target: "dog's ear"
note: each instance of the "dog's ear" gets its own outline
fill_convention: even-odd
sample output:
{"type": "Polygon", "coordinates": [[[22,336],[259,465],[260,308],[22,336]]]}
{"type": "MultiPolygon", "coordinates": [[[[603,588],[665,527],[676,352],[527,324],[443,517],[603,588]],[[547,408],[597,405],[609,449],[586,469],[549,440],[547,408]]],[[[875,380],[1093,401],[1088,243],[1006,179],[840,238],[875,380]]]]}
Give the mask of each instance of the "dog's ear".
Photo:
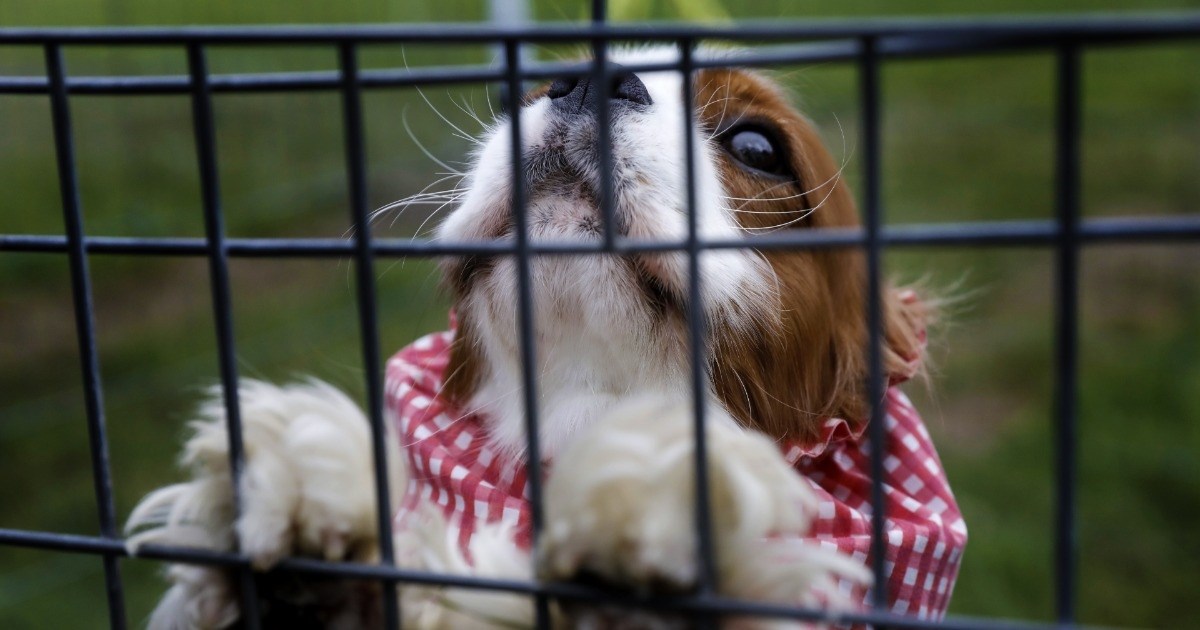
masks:
{"type": "MultiPolygon", "coordinates": [[[[867,420],[871,411],[866,389],[869,376],[867,320],[861,256],[842,257],[828,268],[830,283],[824,287],[818,278],[795,273],[787,280],[787,266],[797,266],[797,254],[789,254],[780,285],[787,291],[782,319],[748,334],[717,330],[709,369],[714,391],[732,415],[745,425],[781,439],[816,440],[827,418],[842,418],[855,428],[867,420]]],[[[911,379],[922,372],[927,308],[912,290],[887,287],[882,296],[884,326],[882,332],[884,387],[911,379]]]]}
{"type": "MultiPolygon", "coordinates": [[[[771,270],[779,317],[737,328],[716,321],[710,371],[714,392],[740,422],[778,438],[815,439],[827,419],[836,416],[856,426],[869,416],[865,256],[858,248],[826,248],[790,252],[774,251],[761,253],[771,270]]],[[[709,77],[711,83],[740,98],[727,105],[740,117],[757,121],[758,129],[766,129],[790,167],[791,183],[763,177],[723,156],[723,182],[731,197],[746,200],[736,207],[736,218],[747,231],[857,228],[860,224],[854,199],[843,178],[842,166],[827,150],[814,123],[795,112],[783,94],[753,74],[736,72],[709,77]]],[[[883,365],[889,384],[906,380],[920,371],[926,311],[914,292],[887,287],[881,295],[884,321],[883,365]]]]}
{"type": "Polygon", "coordinates": [[[450,347],[448,363],[443,374],[443,383],[438,396],[452,405],[464,410],[481,382],[484,366],[480,355],[479,342],[469,317],[460,311],[451,311],[451,326],[454,331],[454,339],[450,347]]]}

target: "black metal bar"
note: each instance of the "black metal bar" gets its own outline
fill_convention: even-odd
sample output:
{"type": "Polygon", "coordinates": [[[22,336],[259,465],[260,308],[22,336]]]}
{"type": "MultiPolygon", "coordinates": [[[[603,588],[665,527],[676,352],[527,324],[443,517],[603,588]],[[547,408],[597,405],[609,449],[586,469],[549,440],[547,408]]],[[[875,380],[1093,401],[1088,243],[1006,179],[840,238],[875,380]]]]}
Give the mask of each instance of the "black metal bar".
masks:
{"type": "MultiPolygon", "coordinates": [[[[766,67],[791,64],[848,61],[856,59],[862,52],[856,40],[836,40],[827,42],[797,44],[747,51],[732,51],[710,59],[695,59],[696,68],[727,67],[766,67]]],[[[489,65],[454,66],[361,70],[360,83],[363,89],[374,89],[503,81],[505,73],[489,65]]],[[[337,71],[311,71],[304,72],[242,73],[210,76],[210,88],[215,93],[264,93],[335,90],[341,85],[337,71]]],[[[910,38],[881,39],[879,56],[910,59],[1053,46],[1053,41],[978,40],[946,37],[946,42],[931,42],[910,38]]],[[[151,76],[86,76],[68,78],[68,93],[86,95],[146,95],[185,94],[191,90],[187,75],[155,75],[151,76]]],[[[522,80],[540,80],[570,76],[583,76],[595,70],[595,60],[587,63],[566,61],[530,62],[520,72],[522,80]]],[[[41,76],[0,77],[0,94],[45,94],[49,83],[41,76]]],[[[627,69],[632,72],[668,71],[676,69],[676,63],[631,63],[627,69]]]]}
{"type": "MultiPolygon", "coordinates": [[[[563,583],[536,583],[452,574],[437,574],[376,564],[329,562],[315,559],[294,557],[283,560],[271,570],[275,573],[291,573],[343,577],[349,579],[385,579],[403,583],[549,596],[562,599],[624,605],[631,608],[699,613],[719,613],[783,618],[824,623],[836,626],[864,624],[902,628],[956,630],[994,630],[1001,628],[1055,629],[1062,627],[1057,624],[961,617],[948,617],[942,621],[920,620],[913,617],[883,613],[861,612],[842,612],[766,604],[728,599],[714,596],[698,597],[687,596],[651,598],[563,583]]],[[[108,554],[130,557],[121,541],[98,537],[7,529],[0,528],[0,545],[86,554],[108,554]]],[[[190,547],[143,545],[134,558],[216,566],[249,566],[245,556],[190,547]]]]}
{"type": "MultiPolygon", "coordinates": [[[[325,91],[340,90],[341,81],[338,71],[248,73],[216,75],[210,76],[210,90],[215,93],[235,93],[325,91]]],[[[360,74],[360,84],[363,89],[390,88],[484,82],[502,79],[502,73],[488,66],[455,66],[373,70],[363,70],[360,74]]],[[[191,91],[187,75],[157,75],[153,76],[97,76],[77,77],[68,81],[68,91],[73,94],[96,95],[145,95],[184,94],[191,91]]],[[[49,86],[41,77],[0,77],[0,93],[27,94],[45,93],[49,86]]]]}
{"type": "MultiPolygon", "coordinates": [[[[1015,36],[987,38],[976,38],[946,35],[934,39],[899,36],[880,39],[876,53],[880,58],[917,59],[1047,48],[1053,47],[1056,40],[1015,36]]],[[[831,40],[727,52],[710,59],[694,59],[695,68],[738,67],[761,67],[856,60],[862,53],[858,40],[831,40]]],[[[360,83],[363,89],[374,89],[503,81],[505,77],[503,70],[487,65],[454,66],[360,70],[360,83]]],[[[211,74],[209,84],[214,93],[263,93],[338,90],[341,78],[336,71],[211,74]]],[[[151,75],[147,76],[86,76],[68,78],[68,93],[88,95],[144,95],[185,94],[191,90],[187,75],[151,75]]],[[[595,70],[595,60],[586,63],[569,61],[529,62],[520,72],[522,80],[542,80],[567,76],[583,76],[595,70]]],[[[34,76],[0,77],[0,94],[45,94],[49,88],[46,78],[34,76]]],[[[676,63],[632,63],[626,68],[631,72],[667,71],[676,69],[676,63]]],[[[1092,45],[1098,46],[1110,42],[1100,41],[1092,45]]]]}
{"type": "MultiPolygon", "coordinates": [[[[96,344],[91,282],[87,255],[85,250],[82,209],[79,195],[69,103],[65,83],[66,72],[61,47],[49,44],[44,50],[47,74],[51,87],[50,96],[59,184],[68,249],[77,340],[80,357],[94,491],[101,535],[107,540],[120,540],[116,522],[99,359],[96,344]]],[[[109,624],[115,630],[127,627],[122,583],[117,556],[107,552],[103,557],[109,624]]]]}
{"type": "MultiPolygon", "coordinates": [[[[218,362],[225,408],[232,490],[237,514],[242,514],[243,506],[240,484],[244,469],[244,452],[237,364],[223,214],[221,200],[212,101],[207,82],[207,65],[204,49],[199,44],[190,44],[187,49],[192,95],[193,128],[195,139],[205,226],[205,254],[208,258],[212,306],[218,350],[218,362]]],[[[248,629],[259,628],[260,618],[254,575],[247,566],[238,571],[239,594],[242,606],[242,620],[248,629]]]]}
{"type": "Polygon", "coordinates": [[[1074,44],[1067,42],[1057,52],[1056,141],[1056,209],[1059,232],[1056,253],[1056,284],[1055,333],[1056,337],[1055,440],[1056,451],[1055,516],[1055,608],[1057,620],[1066,625],[1075,621],[1076,566],[1077,548],[1075,507],[1078,367],[1077,363],[1078,313],[1079,220],[1081,97],[1080,52],[1074,44]]]}
{"type": "MultiPolygon", "coordinates": [[[[532,251],[530,242],[520,119],[522,90],[520,75],[520,43],[516,40],[505,40],[504,45],[507,109],[509,113],[511,174],[511,208],[516,238],[517,288],[522,379],[522,392],[525,413],[527,492],[530,503],[532,548],[536,549],[544,526],[541,455],[540,445],[537,370],[537,356],[535,342],[535,316],[532,283],[532,251]]],[[[536,627],[541,629],[550,628],[549,602],[543,594],[538,594],[534,600],[536,627]]]]}
{"type": "MultiPolygon", "coordinates": [[[[945,33],[936,35],[908,35],[882,36],[877,39],[876,56],[888,59],[922,59],[1056,48],[1059,38],[1018,33],[984,36],[945,33]]],[[[759,67],[830,62],[854,61],[862,54],[859,40],[847,39],[790,44],[724,53],[711,59],[694,60],[695,68],[730,67],[759,67]]],[[[489,65],[456,66],[360,70],[360,84],[363,89],[375,89],[503,81],[504,71],[489,65]]],[[[341,86],[337,71],[312,71],[212,75],[209,82],[212,92],[256,93],[336,90],[341,86]]],[[[143,95],[184,94],[190,91],[189,77],[183,75],[160,75],[156,76],[89,76],[68,78],[68,93],[92,95],[143,95]]],[[[523,80],[539,80],[586,74],[594,70],[596,62],[530,62],[519,72],[523,80]]],[[[50,86],[44,77],[31,76],[0,77],[0,94],[45,94],[50,86]]],[[[1088,45],[1095,47],[1136,43],[1150,43],[1156,40],[1115,37],[1089,40],[1088,45]]],[[[627,66],[630,72],[668,71],[677,68],[675,63],[640,63],[627,66]]],[[[602,37],[596,37],[593,42],[607,41],[602,37]]]]}
{"type": "Polygon", "coordinates": [[[702,596],[715,593],[718,587],[716,550],[713,539],[708,468],[707,434],[705,428],[708,384],[707,373],[707,324],[702,291],[699,233],[695,172],[695,156],[698,146],[693,130],[695,114],[693,100],[693,39],[681,39],[678,44],[680,58],[679,71],[681,75],[684,122],[685,209],[687,214],[687,251],[689,268],[687,317],[689,330],[690,372],[695,431],[694,469],[695,501],[694,521],[697,547],[697,592],[702,596]]]}
{"type": "MultiPolygon", "coordinates": [[[[602,238],[605,248],[613,248],[618,230],[615,203],[613,175],[614,167],[611,111],[609,94],[610,84],[612,80],[608,65],[608,44],[606,40],[598,39],[592,42],[594,61],[592,77],[592,89],[600,90],[601,97],[596,100],[596,113],[597,135],[596,144],[599,169],[599,205],[602,217],[602,238]]],[[[600,6],[598,10],[603,11],[603,0],[595,0],[600,6]]]]}
{"type": "Polygon", "coordinates": [[[887,447],[885,420],[882,359],[881,246],[879,234],[882,221],[880,167],[881,160],[879,99],[880,93],[879,61],[875,54],[876,41],[870,37],[862,40],[863,53],[860,64],[860,101],[863,134],[862,138],[864,153],[863,210],[866,239],[865,248],[867,267],[866,293],[868,336],[868,373],[865,388],[870,406],[869,418],[872,525],[871,561],[874,580],[872,591],[872,605],[876,611],[884,610],[887,604],[886,505],[883,489],[883,456],[887,447]]]}
{"type": "MultiPolygon", "coordinates": [[[[881,226],[879,241],[889,247],[959,246],[1022,247],[1054,245],[1060,237],[1056,220],[1017,220],[1009,221],[881,226]]],[[[1200,216],[1166,216],[1154,218],[1101,218],[1080,220],[1077,236],[1081,245],[1102,245],[1200,241],[1200,216]]],[[[701,249],[816,249],[864,246],[866,233],[858,229],[826,228],[755,235],[737,239],[700,240],[701,249]]],[[[336,258],[353,256],[355,243],[333,238],[225,238],[229,257],[259,258],[263,257],[336,258]]],[[[204,239],[184,237],[132,237],[84,236],[84,247],[89,254],[114,255],[185,256],[207,255],[204,239]]],[[[500,255],[516,253],[511,241],[480,241],[460,242],[374,238],[370,246],[376,257],[427,257],[451,255],[500,255]]],[[[61,235],[0,235],[0,251],[31,253],[61,253],[69,250],[67,239],[61,235]]],[[[687,250],[687,241],[651,241],[617,238],[611,251],[620,254],[679,251],[687,250]]],[[[602,245],[541,241],[530,245],[530,252],[541,255],[590,255],[609,252],[602,245]]]]}
{"type": "MultiPolygon", "coordinates": [[[[606,248],[612,249],[618,231],[615,221],[611,116],[609,94],[611,76],[608,66],[608,39],[597,38],[592,41],[593,63],[591,80],[594,88],[600,90],[600,97],[596,102],[597,139],[596,143],[599,168],[599,205],[602,218],[602,238],[606,248]]],[[[597,25],[605,25],[607,18],[607,0],[592,0],[591,8],[592,22],[597,25]]]]}
{"type": "Polygon", "coordinates": [[[466,23],[314,26],[79,27],[0,28],[0,44],[49,44],[135,46],[201,43],[212,45],[273,45],[359,43],[493,43],[519,40],[526,43],[566,43],[600,37],[613,41],[677,41],[681,39],[745,42],[900,36],[927,37],[946,35],[975,38],[1018,36],[1089,43],[1100,40],[1134,38],[1164,40],[1195,36],[1200,32],[1200,11],[1113,14],[1094,17],[1064,16],[1010,16],[1002,18],[878,18],[874,19],[748,20],[732,25],[702,25],[680,22],[599,24],[557,23],[518,27],[466,23]]]}
{"type": "Polygon", "coordinates": [[[608,18],[607,4],[607,0],[592,0],[591,5],[591,12],[592,22],[595,24],[602,25],[606,23],[608,18]]]}
{"type": "MultiPolygon", "coordinates": [[[[351,217],[353,222],[356,265],[357,304],[365,375],[368,416],[371,426],[373,465],[375,480],[376,515],[381,564],[392,566],[395,561],[386,443],[387,435],[383,411],[384,387],[383,389],[374,265],[368,207],[366,155],[357,51],[354,43],[344,42],[338,46],[340,72],[342,79],[342,101],[346,163],[351,217]]],[[[399,628],[401,623],[398,594],[391,583],[385,583],[382,597],[385,628],[399,628]]]]}

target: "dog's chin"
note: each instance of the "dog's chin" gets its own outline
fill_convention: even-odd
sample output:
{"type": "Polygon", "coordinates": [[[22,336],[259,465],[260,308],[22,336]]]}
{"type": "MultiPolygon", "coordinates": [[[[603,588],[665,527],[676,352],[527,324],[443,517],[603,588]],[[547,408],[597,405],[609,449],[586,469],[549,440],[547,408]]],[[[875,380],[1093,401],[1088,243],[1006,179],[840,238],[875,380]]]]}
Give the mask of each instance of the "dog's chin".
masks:
{"type": "Polygon", "coordinates": [[[603,217],[598,207],[593,200],[579,195],[551,194],[531,198],[528,208],[528,228],[531,241],[557,241],[591,243],[600,241],[603,233],[603,217]]]}

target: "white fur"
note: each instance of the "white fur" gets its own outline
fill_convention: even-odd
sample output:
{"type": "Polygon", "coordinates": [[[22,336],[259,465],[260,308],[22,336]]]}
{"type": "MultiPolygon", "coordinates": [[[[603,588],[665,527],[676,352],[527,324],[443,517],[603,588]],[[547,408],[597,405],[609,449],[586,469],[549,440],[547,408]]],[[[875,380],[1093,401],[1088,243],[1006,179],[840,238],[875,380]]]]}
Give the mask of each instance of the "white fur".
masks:
{"type": "MultiPolygon", "coordinates": [[[[437,506],[425,503],[415,514],[408,515],[409,523],[397,536],[397,562],[405,566],[442,574],[454,574],[490,578],[532,580],[533,561],[529,554],[515,546],[512,526],[504,523],[480,525],[472,536],[470,547],[472,561],[468,561],[453,538],[447,534],[447,524],[437,506]]],[[[509,593],[435,587],[410,586],[400,589],[405,627],[424,629],[466,630],[530,626],[533,620],[531,598],[509,593]]]]}
{"type": "MultiPolygon", "coordinates": [[[[676,396],[689,390],[687,340],[679,332],[657,328],[625,266],[612,257],[537,257],[532,266],[541,407],[540,444],[544,454],[554,457],[579,432],[621,400],[638,395],[676,396]]],[[[614,111],[612,135],[618,210],[629,215],[628,239],[681,242],[687,238],[682,77],[677,71],[639,73],[654,103],[644,111],[614,111]]],[[[479,329],[485,366],[483,383],[469,406],[488,416],[493,442],[506,453],[521,454],[526,444],[517,340],[516,267],[512,259],[501,259],[481,287],[459,306],[479,329]]],[[[489,130],[467,176],[463,201],[440,226],[436,238],[454,242],[478,240],[509,210],[511,171],[511,123],[504,120],[489,130]]],[[[707,313],[736,325],[752,317],[774,317],[778,310],[769,268],[752,250],[705,251],[700,260],[702,295],[707,313]]],[[[520,111],[522,148],[528,156],[560,142],[583,180],[594,184],[599,179],[599,165],[585,148],[594,144],[594,124],[555,125],[549,97],[543,97],[520,111]]],[[[702,239],[737,239],[741,233],[720,180],[714,143],[693,127],[697,226],[702,239]]],[[[529,198],[530,238],[535,242],[598,242],[599,237],[578,227],[580,217],[598,217],[598,210],[589,202],[561,194],[546,194],[529,198]]],[[[643,258],[657,279],[686,296],[689,268],[684,253],[667,253],[643,258]]],[[[613,51],[612,60],[623,65],[676,61],[675,48],[641,48],[613,51]]]]}
{"type": "MultiPolygon", "coordinates": [[[[546,530],[541,559],[545,574],[552,579],[568,579],[584,569],[649,596],[665,582],[685,591],[697,580],[697,538],[694,526],[694,423],[690,405],[665,402],[653,397],[624,402],[569,446],[546,483],[546,530]]],[[[865,584],[871,576],[863,566],[833,551],[803,540],[816,513],[816,500],[808,483],[784,461],[773,443],[761,434],[744,430],[718,408],[713,408],[706,425],[709,491],[718,584],[723,594],[748,600],[811,604],[839,599],[833,584],[838,577],[865,584]]]]}
{"type": "MultiPolygon", "coordinates": [[[[265,570],[287,555],[304,555],[336,560],[371,560],[377,556],[375,492],[369,424],[352,400],[330,385],[315,380],[281,387],[258,381],[242,380],[239,395],[246,462],[241,481],[242,513],[236,520],[229,464],[225,408],[219,389],[214,389],[199,411],[181,461],[190,470],[193,479],[155,491],[142,500],[127,520],[127,546],[133,556],[144,543],[194,546],[223,551],[239,550],[249,556],[256,568],[265,570]]],[[[150,628],[217,628],[238,615],[238,604],[221,569],[174,565],[166,575],[174,585],[151,618],[150,628]]],[[[407,483],[396,437],[389,430],[387,463],[393,506],[407,483]]]]}

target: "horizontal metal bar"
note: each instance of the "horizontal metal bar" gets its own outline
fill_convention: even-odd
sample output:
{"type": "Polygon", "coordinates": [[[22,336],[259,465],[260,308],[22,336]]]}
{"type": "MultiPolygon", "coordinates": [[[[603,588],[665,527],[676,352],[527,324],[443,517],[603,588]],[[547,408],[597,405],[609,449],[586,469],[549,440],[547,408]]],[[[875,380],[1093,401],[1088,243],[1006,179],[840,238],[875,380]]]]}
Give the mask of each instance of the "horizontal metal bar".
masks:
{"type": "Polygon", "coordinates": [[[1200,11],[1085,15],[1083,16],[1015,16],[1000,18],[905,18],[745,21],[730,25],[700,25],[683,23],[589,24],[556,23],[522,27],[467,23],[311,26],[68,27],[0,28],[0,44],[44,44],[167,45],[185,43],[260,45],[359,43],[495,43],[511,40],[539,43],[569,42],[590,39],[664,41],[691,38],[699,40],[762,41],[868,37],[948,35],[982,37],[1021,35],[1060,39],[1085,40],[1134,37],[1159,40],[1200,34],[1200,11]]]}
{"type": "MultiPolygon", "coordinates": [[[[952,246],[1033,246],[1053,244],[1059,236],[1057,223],[1051,220],[1012,221],[897,225],[881,229],[880,243],[893,247],[952,246]]],[[[1084,244],[1192,241],[1200,241],[1200,215],[1147,218],[1099,218],[1081,222],[1079,236],[1084,244]]],[[[708,240],[699,242],[702,249],[812,249],[861,246],[866,242],[862,229],[817,229],[748,236],[742,239],[708,240]]],[[[227,238],[226,245],[230,256],[244,258],[275,257],[319,258],[352,256],[355,250],[353,242],[334,238],[227,238]]],[[[515,243],[501,240],[456,243],[410,239],[372,239],[371,248],[376,257],[421,257],[467,255],[516,255],[515,243]]],[[[187,237],[132,237],[88,236],[84,243],[88,253],[118,255],[199,256],[208,254],[204,239],[187,237]]],[[[686,251],[687,241],[667,242],[617,238],[610,250],[598,242],[538,242],[529,247],[534,254],[552,255],[623,254],[678,251],[686,251]]],[[[63,235],[0,235],[0,251],[31,253],[64,253],[69,247],[63,235]]]]}
{"type": "MultiPolygon", "coordinates": [[[[879,38],[877,56],[886,59],[917,59],[1017,51],[1050,47],[1060,41],[1051,35],[1018,33],[979,36],[957,33],[929,35],[899,35],[879,38]]],[[[698,68],[726,67],[733,65],[747,67],[767,67],[792,64],[850,61],[862,54],[860,41],[851,39],[775,46],[729,53],[706,59],[701,51],[693,65],[698,68]]],[[[364,89],[398,88],[417,86],[493,82],[504,81],[504,70],[489,64],[434,67],[362,70],[358,82],[364,89]]],[[[331,90],[340,89],[340,76],[335,70],[323,71],[226,74],[210,76],[210,88],[215,93],[262,93],[331,90]]],[[[190,85],[188,75],[151,75],[147,76],[80,76],[67,78],[68,91],[73,94],[94,95],[152,95],[189,93],[190,85]]],[[[572,75],[582,76],[594,71],[592,64],[572,61],[529,62],[520,69],[521,80],[542,80],[572,75]]],[[[40,76],[0,76],[0,94],[45,94],[48,90],[48,79],[40,76]]],[[[674,63],[631,64],[622,71],[643,72],[676,70],[674,63]]],[[[1129,36],[1089,40],[1093,45],[1134,42],[1129,36]]]]}
{"type": "MultiPolygon", "coordinates": [[[[261,93],[330,90],[340,89],[341,81],[338,71],[310,71],[211,75],[210,88],[214,93],[261,93]]],[[[358,83],[365,88],[401,87],[498,81],[503,74],[487,65],[363,70],[358,83]]],[[[95,95],[143,95],[184,94],[190,92],[190,78],[185,75],[155,75],[151,76],[78,76],[69,78],[67,82],[68,89],[72,94],[95,95]]],[[[0,93],[25,94],[42,94],[48,90],[48,81],[42,77],[0,77],[0,93]]],[[[540,73],[550,75],[553,69],[545,69],[540,73]]]]}
{"type": "MultiPolygon", "coordinates": [[[[441,574],[376,564],[330,562],[308,558],[288,558],[275,566],[271,571],[340,577],[350,579],[373,579],[404,583],[443,586],[529,595],[543,594],[555,598],[606,604],[614,604],[641,609],[689,613],[714,613],[784,618],[825,623],[837,626],[857,624],[917,629],[972,630],[1007,628],[1050,629],[1058,626],[1021,620],[948,617],[942,621],[932,621],[888,613],[848,612],[800,608],[735,600],[718,596],[688,597],[642,597],[566,583],[535,583],[518,580],[473,577],[465,575],[441,574]]],[[[0,545],[81,553],[118,555],[140,559],[224,566],[249,567],[249,559],[242,555],[196,548],[147,545],[140,547],[136,556],[131,556],[120,541],[90,536],[41,532],[0,528],[0,545]]]]}

